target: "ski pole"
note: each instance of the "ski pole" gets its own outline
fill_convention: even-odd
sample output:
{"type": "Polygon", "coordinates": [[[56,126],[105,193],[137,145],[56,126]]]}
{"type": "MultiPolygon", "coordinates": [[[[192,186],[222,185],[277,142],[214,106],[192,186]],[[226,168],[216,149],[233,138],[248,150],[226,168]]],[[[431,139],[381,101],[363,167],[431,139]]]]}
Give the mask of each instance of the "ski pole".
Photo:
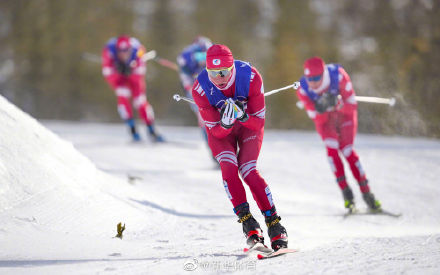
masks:
{"type": "Polygon", "coordinates": [[[298,81],[297,81],[292,84],[278,89],[275,89],[265,93],[264,94],[265,97],[279,92],[291,88],[295,89],[295,90],[299,88],[300,84],[298,81]]]}
{"type": "MultiPolygon", "coordinates": [[[[95,54],[87,52],[84,52],[81,57],[86,60],[95,63],[101,63],[101,57],[95,54]]],[[[156,57],[156,51],[154,50],[152,50],[142,55],[141,60],[145,62],[149,60],[157,58],[156,57]]]]}
{"type": "Polygon", "coordinates": [[[195,103],[192,99],[185,97],[181,96],[178,94],[174,94],[173,99],[178,102],[181,100],[183,100],[192,104],[196,104],[195,103]]]}
{"type": "Polygon", "coordinates": [[[157,56],[157,51],[156,53],[155,49],[144,54],[141,58],[144,62],[149,61],[147,60],[152,60],[156,62],[162,66],[166,67],[173,70],[178,71],[178,68],[177,64],[167,59],[157,56]]]}
{"type": "MultiPolygon", "coordinates": [[[[95,63],[101,63],[101,57],[95,54],[87,52],[85,52],[82,54],[82,58],[88,61],[95,63]]],[[[152,50],[142,55],[141,60],[145,62],[149,60],[157,58],[156,57],[156,51],[154,50],[152,50]]]]}
{"type": "MultiPolygon", "coordinates": [[[[299,82],[294,82],[293,84],[277,89],[264,93],[264,95],[265,97],[279,92],[285,90],[290,89],[288,88],[298,89],[300,84],[299,82]]],[[[195,104],[195,103],[192,99],[185,97],[181,96],[178,94],[174,94],[173,99],[177,101],[183,100],[190,103],[195,104]]]]}
{"type": "MultiPolygon", "coordinates": [[[[394,104],[395,106],[396,100],[394,97],[388,98],[375,97],[363,96],[355,96],[356,101],[360,102],[373,103],[382,104],[386,104],[393,108],[394,104]]],[[[304,106],[303,102],[297,100],[296,105],[299,109],[303,109],[305,107],[304,106]]]]}
{"type": "Polygon", "coordinates": [[[167,59],[162,58],[158,57],[154,58],[156,59],[152,59],[156,62],[162,66],[166,67],[175,71],[178,71],[178,65],[175,63],[167,59]]]}
{"type": "MultiPolygon", "coordinates": [[[[163,66],[173,70],[178,71],[178,67],[177,64],[167,59],[162,58],[157,56],[157,52],[154,50],[152,50],[145,53],[145,54],[141,56],[141,61],[146,62],[150,60],[152,60],[163,66]]],[[[82,54],[82,58],[88,61],[95,63],[101,63],[101,57],[97,55],[92,53],[85,52],[82,54]]]]}
{"type": "Polygon", "coordinates": [[[85,60],[95,63],[101,63],[101,57],[97,55],[91,53],[85,52],[83,53],[82,53],[81,57],[85,60]]]}
{"type": "Polygon", "coordinates": [[[155,50],[151,50],[151,51],[147,52],[143,55],[142,55],[141,59],[144,63],[145,62],[149,60],[153,60],[152,59],[154,60],[157,56],[157,54],[155,50]]]}
{"type": "Polygon", "coordinates": [[[388,98],[375,97],[365,96],[355,96],[356,100],[359,102],[375,103],[380,104],[386,104],[392,107],[395,105],[396,101],[396,100],[394,97],[388,98]]]}

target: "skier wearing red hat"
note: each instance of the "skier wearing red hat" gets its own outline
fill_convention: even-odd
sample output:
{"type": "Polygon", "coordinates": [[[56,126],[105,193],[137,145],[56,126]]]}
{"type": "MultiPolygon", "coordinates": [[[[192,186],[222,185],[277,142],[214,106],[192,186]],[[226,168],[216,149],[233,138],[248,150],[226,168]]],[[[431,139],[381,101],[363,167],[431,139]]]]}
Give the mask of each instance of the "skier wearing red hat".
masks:
{"type": "Polygon", "coordinates": [[[258,71],[248,63],[234,59],[230,49],[224,45],[215,44],[208,49],[206,57],[206,69],[199,74],[192,88],[192,95],[206,126],[209,145],[213,155],[219,163],[221,169],[224,188],[234,207],[234,211],[238,217],[249,245],[253,246],[257,243],[265,243],[259,223],[251,214],[244,187],[239,175],[249,187],[256,202],[265,219],[272,248],[276,250],[287,247],[288,242],[286,229],[280,224],[281,217],[277,214],[270,189],[256,168],[256,164],[262,143],[264,133],[265,111],[264,91],[262,78],[258,71]]]}
{"type": "Polygon", "coordinates": [[[134,141],[140,141],[140,136],[137,131],[130,101],[132,97],[134,107],[138,110],[140,118],[144,121],[147,126],[149,134],[153,141],[162,142],[164,138],[156,132],[154,126],[154,114],[153,109],[147,100],[146,95],[145,72],[146,74],[146,62],[141,58],[145,53],[145,47],[135,38],[123,35],[109,40],[102,51],[102,73],[104,77],[114,91],[117,97],[117,106],[120,117],[124,120],[130,129],[131,134],[134,141]]]}
{"type": "Polygon", "coordinates": [[[361,165],[358,155],[353,147],[354,140],[357,129],[357,104],[351,80],[343,67],[337,64],[325,64],[321,58],[317,57],[313,57],[305,61],[304,66],[304,76],[300,79],[301,86],[297,93],[298,97],[304,105],[308,115],[314,122],[317,131],[321,137],[326,147],[329,162],[343,195],[345,206],[350,212],[354,210],[355,206],[353,193],[346,180],[343,164],[340,153],[344,156],[348,163],[354,177],[358,183],[364,200],[370,209],[374,211],[379,211],[381,207],[380,203],[371,192],[366,175],[361,165]]]}

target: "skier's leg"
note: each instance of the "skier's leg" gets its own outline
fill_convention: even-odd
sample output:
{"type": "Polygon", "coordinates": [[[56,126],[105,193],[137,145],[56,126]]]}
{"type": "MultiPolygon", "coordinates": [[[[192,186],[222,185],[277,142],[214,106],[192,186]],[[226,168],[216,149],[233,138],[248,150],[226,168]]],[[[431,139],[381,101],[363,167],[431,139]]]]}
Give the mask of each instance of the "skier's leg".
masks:
{"type": "Polygon", "coordinates": [[[341,125],[339,141],[340,141],[340,149],[349,164],[353,175],[358,182],[360,190],[362,194],[364,200],[370,209],[376,210],[381,208],[381,203],[377,200],[375,198],[374,194],[370,192],[370,187],[365,173],[360,162],[359,157],[353,147],[354,140],[357,130],[357,116],[355,112],[354,116],[345,116],[341,125]]]}
{"type": "Polygon", "coordinates": [[[351,170],[354,177],[357,181],[359,183],[361,192],[364,193],[369,192],[369,187],[367,183],[367,178],[365,173],[360,162],[359,157],[353,147],[354,140],[357,130],[357,124],[356,117],[350,116],[342,116],[341,121],[339,140],[339,148],[349,164],[351,170]]]}
{"type": "Polygon", "coordinates": [[[117,106],[118,112],[122,120],[124,120],[128,127],[129,127],[133,140],[138,141],[140,140],[140,136],[137,132],[135,122],[133,118],[133,113],[129,98],[130,98],[131,94],[131,92],[129,88],[125,87],[117,87],[115,93],[116,91],[117,101],[117,106]]]}
{"type": "Polygon", "coordinates": [[[145,95],[143,94],[142,94],[138,96],[133,99],[135,108],[137,108],[140,118],[144,121],[147,127],[148,133],[153,140],[157,142],[161,142],[165,140],[163,138],[160,134],[159,135],[155,129],[154,116],[154,111],[151,105],[146,99],[145,95]]]}
{"type": "Polygon", "coordinates": [[[288,245],[288,238],[286,229],[280,224],[281,217],[277,214],[272,197],[272,194],[269,187],[256,168],[257,161],[261,147],[264,133],[264,128],[257,132],[243,127],[241,129],[238,143],[239,147],[238,162],[240,174],[243,179],[249,187],[256,202],[262,213],[265,217],[265,221],[268,228],[268,234],[271,241],[271,245],[274,250],[277,250],[288,245]]]}
{"type": "Polygon", "coordinates": [[[256,166],[262,143],[263,137],[263,128],[261,131],[257,132],[250,130],[242,126],[240,130],[241,131],[238,143],[239,147],[238,162],[240,175],[249,187],[258,206],[262,211],[269,210],[273,207],[272,195],[268,186],[257,170],[256,166]]]}
{"type": "Polygon", "coordinates": [[[354,208],[354,198],[353,193],[351,189],[348,185],[346,180],[343,163],[338,151],[339,147],[338,134],[336,128],[337,121],[333,119],[327,123],[320,125],[316,125],[316,128],[322,139],[326,147],[327,154],[327,158],[330,165],[332,171],[335,176],[337,183],[342,193],[344,201],[344,206],[349,209],[354,208]]]}
{"type": "Polygon", "coordinates": [[[212,151],[213,155],[219,163],[222,174],[223,185],[227,195],[234,207],[234,211],[239,218],[238,222],[242,223],[243,232],[247,239],[247,244],[251,246],[258,242],[263,242],[262,232],[258,223],[250,212],[246,197],[245,189],[244,189],[243,184],[238,175],[238,168],[236,152],[237,150],[236,139],[235,135],[231,134],[227,137],[223,139],[217,139],[208,133],[208,143],[212,151]]]}
{"type": "Polygon", "coordinates": [[[321,136],[325,145],[327,154],[327,159],[329,163],[331,170],[335,176],[337,183],[341,190],[344,190],[348,185],[346,180],[344,168],[343,163],[338,151],[339,144],[337,138],[331,134],[321,136]]]}
{"type": "Polygon", "coordinates": [[[154,125],[154,111],[152,107],[147,100],[146,93],[146,88],[145,77],[142,75],[131,75],[129,79],[130,86],[132,90],[133,96],[133,105],[138,111],[140,117],[145,123],[147,127],[148,133],[153,141],[160,142],[164,141],[162,136],[156,132],[154,125]]]}
{"type": "Polygon", "coordinates": [[[238,207],[237,206],[247,202],[245,190],[241,181],[238,175],[238,166],[236,152],[237,148],[235,138],[232,134],[227,137],[222,139],[218,139],[208,133],[208,143],[210,148],[212,152],[213,157],[217,160],[220,166],[222,174],[223,184],[226,192],[234,207],[238,207]]]}

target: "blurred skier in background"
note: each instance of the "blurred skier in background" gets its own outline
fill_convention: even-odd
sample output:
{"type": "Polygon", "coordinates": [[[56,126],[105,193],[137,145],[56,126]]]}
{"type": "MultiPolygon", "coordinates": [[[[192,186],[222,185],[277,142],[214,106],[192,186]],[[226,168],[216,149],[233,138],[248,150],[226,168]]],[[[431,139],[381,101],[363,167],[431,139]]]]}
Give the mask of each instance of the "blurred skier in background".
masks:
{"type": "Polygon", "coordinates": [[[146,68],[146,61],[141,58],[145,53],[145,47],[135,38],[124,35],[109,40],[103,49],[102,54],[102,73],[104,77],[114,91],[117,97],[117,106],[120,117],[123,119],[129,128],[134,141],[140,141],[140,136],[137,130],[130,101],[132,98],[133,105],[137,110],[140,117],[146,124],[151,139],[156,142],[160,142],[164,141],[163,137],[156,132],[154,125],[154,112],[146,97],[146,84],[145,80],[146,68]]]}
{"type": "Polygon", "coordinates": [[[248,63],[234,59],[228,46],[215,44],[208,49],[206,57],[206,69],[199,74],[192,88],[192,95],[206,126],[209,145],[213,155],[220,165],[224,187],[238,217],[247,240],[248,245],[252,246],[258,243],[264,243],[262,232],[259,224],[251,214],[244,187],[239,175],[249,187],[255,200],[265,219],[272,248],[276,250],[287,247],[288,243],[288,238],[286,230],[280,223],[281,218],[277,213],[269,187],[256,168],[256,164],[260,151],[264,134],[265,108],[263,81],[258,71],[248,63]]]}
{"type": "Polygon", "coordinates": [[[355,93],[349,76],[341,65],[333,64],[325,64],[321,58],[317,57],[313,57],[305,61],[304,66],[304,75],[300,81],[301,87],[297,91],[297,95],[301,102],[303,103],[309,117],[314,121],[316,129],[325,144],[331,169],[342,192],[346,208],[351,212],[355,209],[355,204],[352,190],[347,182],[342,161],[339,152],[343,155],[349,164],[353,175],[359,185],[364,200],[370,210],[378,211],[382,208],[380,203],[371,192],[369,186],[367,177],[361,165],[358,155],[354,149],[353,145],[357,130],[357,103],[355,97],[355,93]]]}
{"type": "MultiPolygon", "coordinates": [[[[177,63],[179,68],[179,72],[180,80],[185,92],[185,96],[192,99],[192,93],[191,93],[193,84],[199,73],[205,68],[206,64],[206,52],[208,48],[212,46],[211,40],[206,37],[202,36],[197,36],[193,43],[184,48],[177,58],[177,63]]],[[[195,104],[190,104],[191,108],[197,117],[199,126],[206,141],[207,141],[207,136],[206,131],[202,117],[201,117],[197,107],[195,104]]]]}

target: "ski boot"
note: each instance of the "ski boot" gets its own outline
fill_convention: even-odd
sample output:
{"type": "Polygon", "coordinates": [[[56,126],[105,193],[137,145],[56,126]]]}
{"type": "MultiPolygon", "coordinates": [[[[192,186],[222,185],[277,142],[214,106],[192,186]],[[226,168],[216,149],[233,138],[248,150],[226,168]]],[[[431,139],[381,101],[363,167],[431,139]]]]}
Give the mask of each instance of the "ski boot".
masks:
{"type": "Polygon", "coordinates": [[[246,243],[251,247],[255,245],[256,243],[260,243],[264,244],[264,238],[262,234],[262,231],[259,224],[252,215],[249,210],[249,203],[244,203],[234,208],[234,211],[237,215],[239,219],[238,222],[242,224],[244,234],[246,238],[246,243]]]}
{"type": "Polygon", "coordinates": [[[133,142],[137,142],[141,141],[140,135],[138,133],[136,129],[136,127],[134,119],[127,119],[126,122],[130,130],[130,134],[131,132],[133,142]]]}
{"type": "Polygon", "coordinates": [[[374,195],[370,192],[367,192],[362,194],[364,200],[367,205],[371,211],[378,212],[382,211],[381,210],[381,205],[380,201],[376,200],[374,195]]]}
{"type": "Polygon", "coordinates": [[[275,206],[270,209],[271,210],[263,211],[262,212],[265,217],[265,221],[268,228],[268,234],[270,238],[271,244],[272,249],[275,251],[279,250],[281,248],[287,248],[288,244],[288,237],[286,229],[280,224],[281,217],[277,215],[276,211],[275,206]]]}
{"type": "Polygon", "coordinates": [[[150,135],[152,140],[155,142],[165,142],[165,140],[162,135],[156,134],[158,133],[154,133],[150,135]]]}
{"type": "Polygon", "coordinates": [[[350,213],[354,211],[355,207],[354,198],[353,193],[350,187],[348,186],[342,190],[342,194],[343,194],[345,208],[347,208],[350,213]]]}
{"type": "Polygon", "coordinates": [[[155,142],[165,142],[165,140],[162,135],[161,135],[156,132],[153,124],[149,125],[147,125],[148,132],[152,141],[155,142]]]}
{"type": "Polygon", "coordinates": [[[137,142],[141,141],[140,135],[138,133],[134,132],[133,134],[132,132],[132,138],[133,142],[137,142]]]}

